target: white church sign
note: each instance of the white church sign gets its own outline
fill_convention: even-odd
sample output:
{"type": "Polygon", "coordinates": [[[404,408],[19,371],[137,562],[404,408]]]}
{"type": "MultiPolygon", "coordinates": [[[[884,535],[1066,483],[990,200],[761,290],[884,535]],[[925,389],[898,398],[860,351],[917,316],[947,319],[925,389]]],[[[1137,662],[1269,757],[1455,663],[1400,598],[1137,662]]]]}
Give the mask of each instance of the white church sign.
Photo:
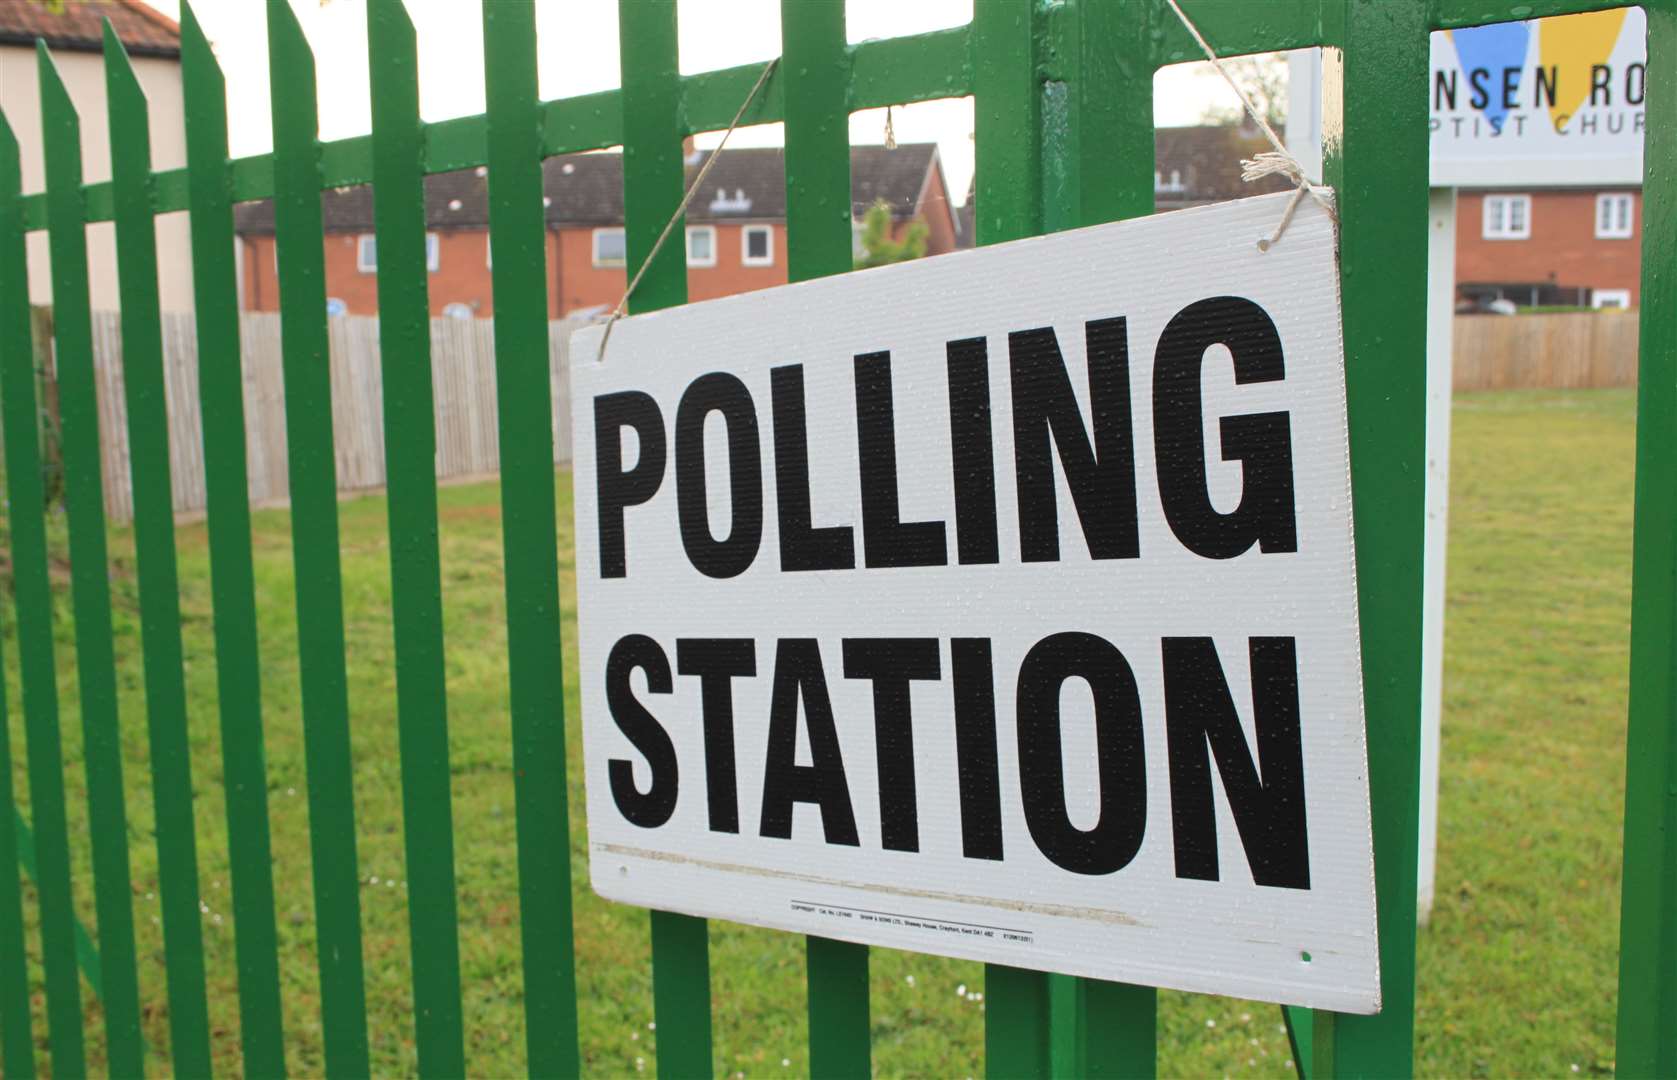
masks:
{"type": "Polygon", "coordinates": [[[1431,36],[1430,106],[1431,181],[1434,186],[1641,184],[1646,91],[1646,17],[1640,8],[1619,9],[1437,32],[1431,36]]]}

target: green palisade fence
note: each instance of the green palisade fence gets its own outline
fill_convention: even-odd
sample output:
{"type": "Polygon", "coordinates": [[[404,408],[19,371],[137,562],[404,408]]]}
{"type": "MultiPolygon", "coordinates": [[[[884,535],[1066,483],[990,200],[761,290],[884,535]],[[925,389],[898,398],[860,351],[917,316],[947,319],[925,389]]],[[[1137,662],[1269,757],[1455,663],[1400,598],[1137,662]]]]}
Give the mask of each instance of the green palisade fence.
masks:
{"type": "MultiPolygon", "coordinates": [[[[396,704],[418,1071],[444,1077],[471,1070],[456,898],[427,292],[423,175],[486,165],[493,267],[511,742],[528,1068],[536,1076],[579,1072],[541,172],[543,157],[622,144],[630,272],[650,254],[683,192],[682,138],[726,126],[762,70],[756,65],[682,77],[675,0],[619,0],[622,90],[542,103],[537,95],[535,11],[520,0],[484,4],[485,114],[423,124],[415,43],[402,0],[368,0],[368,55],[374,132],[323,144],[318,137],[313,58],[289,5],[268,6],[274,153],[229,161],[223,75],[190,8],[182,8],[187,168],[155,173],[150,165],[147,103],[115,35],[106,32],[113,180],[84,185],[78,118],[45,46],[39,47],[46,191],[22,193],[12,126],[0,116],[0,403],[31,828],[5,806],[12,798],[12,748],[0,716],[0,1060],[8,1077],[34,1074],[21,901],[24,872],[39,898],[40,955],[52,1073],[85,1073],[84,1003],[78,965],[101,1004],[110,1072],[138,1076],[147,1068],[126,821],[125,784],[151,788],[164,943],[169,1053],[180,1074],[208,1076],[213,1033],[207,1007],[154,246],[159,213],[189,211],[203,420],[215,653],[244,1071],[258,1077],[285,1073],[286,1025],[319,1026],[334,1077],[369,1072],[367,978],[363,965],[319,191],[371,183],[375,196],[396,704]],[[231,207],[236,200],[274,199],[319,993],[283,1008],[267,801],[231,207]],[[124,777],[88,302],[86,224],[115,221],[150,774],[124,777]],[[70,578],[90,830],[98,955],[77,944],[25,233],[46,230],[55,305],[70,578]]],[[[1184,6],[1223,56],[1313,46],[1335,49],[1329,61],[1327,179],[1337,189],[1342,225],[1343,307],[1385,1011],[1375,1017],[1287,1010],[1310,1075],[1403,1075],[1413,1071],[1427,212],[1427,84],[1429,31],[1620,6],[1595,0],[1184,0],[1184,6]]],[[[971,25],[885,41],[847,45],[841,0],[781,0],[782,59],[743,121],[785,121],[790,278],[845,272],[850,266],[848,113],[860,109],[970,95],[976,114],[976,223],[980,244],[1152,212],[1152,76],[1162,66],[1200,56],[1165,0],[977,0],[971,25]]],[[[1618,1068],[1627,1075],[1677,1075],[1677,0],[1647,0],[1650,69],[1618,1068]]],[[[992,966],[987,970],[987,1066],[993,1075],[1150,1075],[1154,1069],[1155,993],[1147,989],[992,966]]],[[[687,1077],[713,1070],[708,932],[704,920],[653,912],[650,929],[660,1074],[687,1077]]],[[[868,949],[810,937],[807,952],[811,1072],[825,1077],[870,1072],[868,949]]],[[[670,244],[647,271],[632,304],[637,312],[687,301],[683,250],[670,244]]]]}

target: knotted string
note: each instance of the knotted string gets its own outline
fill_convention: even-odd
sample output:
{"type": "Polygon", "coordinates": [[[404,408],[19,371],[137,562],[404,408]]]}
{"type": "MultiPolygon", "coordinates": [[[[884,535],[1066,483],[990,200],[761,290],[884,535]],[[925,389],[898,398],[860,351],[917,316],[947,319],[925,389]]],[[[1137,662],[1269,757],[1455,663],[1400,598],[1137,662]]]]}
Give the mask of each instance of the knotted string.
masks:
{"type": "Polygon", "coordinates": [[[1243,182],[1250,182],[1272,175],[1285,175],[1295,183],[1295,190],[1274,233],[1258,242],[1260,251],[1267,251],[1278,242],[1290,223],[1300,202],[1307,195],[1313,198],[1337,225],[1337,218],[1329,187],[1312,184],[1298,160],[1291,154],[1249,97],[1240,87],[1224,66],[1220,58],[1187,15],[1177,0],[1166,1],[1220,75],[1239,98],[1247,114],[1267,138],[1274,149],[1241,161],[1243,182]]]}
{"type": "Polygon", "coordinates": [[[707,158],[632,279],[608,319],[596,361],[602,362],[615,323],[623,316],[630,298],[653,263],[678,222],[682,217],[710,171],[720,157],[723,148],[778,63],[778,56],[767,63],[739,108],[715,150],[707,158]]]}

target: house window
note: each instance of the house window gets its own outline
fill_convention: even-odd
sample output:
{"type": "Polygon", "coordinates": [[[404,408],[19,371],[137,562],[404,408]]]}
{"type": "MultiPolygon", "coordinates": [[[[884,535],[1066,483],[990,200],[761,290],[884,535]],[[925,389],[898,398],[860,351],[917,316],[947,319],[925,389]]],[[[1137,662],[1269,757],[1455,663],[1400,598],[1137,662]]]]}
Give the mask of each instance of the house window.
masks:
{"type": "Polygon", "coordinates": [[[1485,197],[1483,205],[1483,238],[1493,240],[1528,239],[1531,234],[1531,211],[1529,195],[1490,195],[1485,197]]]}
{"type": "Polygon", "coordinates": [[[486,268],[493,269],[492,237],[490,233],[486,232],[485,235],[486,261],[486,268]]]}
{"type": "Polygon", "coordinates": [[[598,268],[618,268],[626,266],[626,244],[624,230],[620,228],[598,228],[593,230],[592,237],[593,248],[592,259],[593,265],[598,268]]]}
{"type": "Polygon", "coordinates": [[[1592,307],[1599,310],[1606,309],[1624,310],[1630,307],[1630,291],[1626,289],[1594,289],[1592,293],[1592,307]]]}
{"type": "Polygon", "coordinates": [[[757,267],[774,265],[773,229],[770,225],[745,226],[742,232],[742,264],[749,267],[757,267]]]}
{"type": "MultiPolygon", "coordinates": [[[[360,273],[368,274],[377,273],[377,246],[376,237],[371,234],[360,234],[357,239],[357,268],[360,273]]],[[[437,233],[426,233],[426,261],[428,271],[434,273],[438,271],[440,263],[440,241],[437,233]]]]}
{"type": "Polygon", "coordinates": [[[1602,193],[1596,197],[1596,213],[1595,236],[1599,239],[1629,239],[1632,235],[1634,208],[1633,195],[1626,193],[1602,193]]]}
{"type": "Polygon", "coordinates": [[[687,264],[691,267],[714,267],[717,263],[716,240],[716,231],[714,226],[689,226],[686,231],[687,255],[687,264]]]}
{"type": "Polygon", "coordinates": [[[457,319],[471,319],[476,315],[472,305],[460,302],[451,302],[443,307],[441,314],[444,318],[457,319]]]}

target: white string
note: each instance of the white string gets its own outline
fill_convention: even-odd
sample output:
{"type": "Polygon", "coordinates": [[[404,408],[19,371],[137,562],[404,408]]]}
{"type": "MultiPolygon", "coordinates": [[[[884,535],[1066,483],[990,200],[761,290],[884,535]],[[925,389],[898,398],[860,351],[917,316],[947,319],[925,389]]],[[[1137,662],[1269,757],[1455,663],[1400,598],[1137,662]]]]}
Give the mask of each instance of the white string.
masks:
{"type": "Polygon", "coordinates": [[[1285,175],[1295,183],[1296,190],[1272,236],[1258,241],[1259,250],[1266,251],[1278,242],[1292,219],[1301,200],[1307,194],[1313,198],[1337,225],[1337,219],[1329,188],[1311,183],[1302,166],[1286,148],[1271,126],[1223,65],[1222,61],[1182,8],[1178,0],[1165,0],[1224,80],[1239,98],[1246,112],[1275,148],[1241,161],[1243,182],[1249,182],[1271,175],[1285,175]]]}
{"type": "Polygon", "coordinates": [[[682,217],[711,169],[720,157],[729,137],[739,125],[744,115],[778,63],[778,56],[767,63],[739,108],[715,150],[708,156],[654,244],[609,316],[602,338],[596,362],[601,363],[614,326],[626,311],[627,303],[661,250],[677,223],[682,217]]]}

